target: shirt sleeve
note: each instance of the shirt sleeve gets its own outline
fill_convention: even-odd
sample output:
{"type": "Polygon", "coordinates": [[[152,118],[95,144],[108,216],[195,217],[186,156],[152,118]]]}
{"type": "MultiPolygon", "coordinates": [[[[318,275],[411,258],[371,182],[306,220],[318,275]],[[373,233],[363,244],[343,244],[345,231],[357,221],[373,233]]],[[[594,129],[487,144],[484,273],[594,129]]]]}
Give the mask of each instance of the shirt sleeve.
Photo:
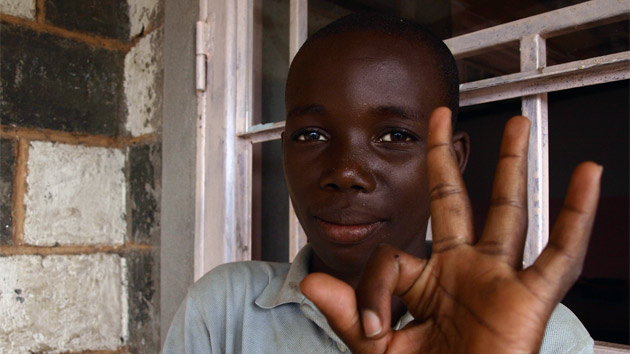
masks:
{"type": "Polygon", "coordinates": [[[592,354],[593,350],[594,342],[586,329],[577,317],[564,305],[558,304],[551,316],[546,328],[540,352],[542,354],[560,353],[575,354],[592,354]]]}
{"type": "Polygon", "coordinates": [[[163,354],[201,354],[212,353],[210,334],[203,318],[190,293],[180,306],[173,319],[166,338],[162,351],[163,354]]]}

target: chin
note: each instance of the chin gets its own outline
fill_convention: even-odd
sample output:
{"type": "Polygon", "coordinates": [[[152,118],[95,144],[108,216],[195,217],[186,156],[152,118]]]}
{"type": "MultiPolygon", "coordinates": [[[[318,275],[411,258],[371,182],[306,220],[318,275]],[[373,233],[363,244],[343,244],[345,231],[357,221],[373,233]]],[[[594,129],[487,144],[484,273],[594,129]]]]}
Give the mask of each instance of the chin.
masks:
{"type": "Polygon", "coordinates": [[[349,276],[360,274],[362,271],[376,245],[359,244],[345,245],[335,245],[321,244],[316,242],[311,244],[315,254],[325,266],[336,273],[345,274],[349,276]]]}

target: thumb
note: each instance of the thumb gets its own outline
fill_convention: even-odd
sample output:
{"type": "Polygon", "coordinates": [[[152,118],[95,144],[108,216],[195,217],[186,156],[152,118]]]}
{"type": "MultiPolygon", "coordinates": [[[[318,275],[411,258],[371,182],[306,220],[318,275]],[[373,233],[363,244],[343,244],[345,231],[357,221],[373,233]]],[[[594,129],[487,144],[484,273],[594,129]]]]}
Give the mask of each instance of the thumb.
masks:
{"type": "Polygon", "coordinates": [[[300,288],[303,294],[314,303],[326,318],[331,327],[350,349],[354,353],[362,352],[373,351],[377,352],[379,347],[386,348],[386,343],[384,338],[369,340],[364,334],[363,328],[360,315],[358,311],[355,293],[353,288],[344,282],[327,274],[321,273],[311,273],[301,281],[300,288]]]}

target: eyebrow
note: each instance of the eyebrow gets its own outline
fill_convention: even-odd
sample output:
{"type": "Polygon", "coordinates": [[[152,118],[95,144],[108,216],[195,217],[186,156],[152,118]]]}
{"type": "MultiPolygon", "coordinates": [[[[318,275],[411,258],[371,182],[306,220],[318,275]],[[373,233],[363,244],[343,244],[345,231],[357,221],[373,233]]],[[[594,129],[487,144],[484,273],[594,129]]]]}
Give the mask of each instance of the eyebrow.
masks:
{"type": "Polygon", "coordinates": [[[391,115],[398,116],[402,118],[415,120],[419,120],[423,118],[422,114],[414,110],[405,107],[390,105],[385,105],[383,106],[379,106],[372,109],[372,114],[379,115],[391,115]]]}
{"type": "MultiPolygon", "coordinates": [[[[420,120],[424,118],[421,113],[409,108],[395,105],[382,105],[370,109],[372,115],[379,116],[387,115],[388,116],[397,116],[405,119],[420,120]]],[[[312,105],[300,106],[291,109],[287,114],[287,119],[310,114],[319,115],[323,115],[327,112],[323,105],[313,104],[312,105]]]]}
{"type": "Polygon", "coordinates": [[[287,114],[287,119],[294,117],[299,116],[310,114],[315,114],[320,115],[325,114],[326,110],[323,106],[315,104],[304,106],[299,106],[290,110],[287,114]]]}

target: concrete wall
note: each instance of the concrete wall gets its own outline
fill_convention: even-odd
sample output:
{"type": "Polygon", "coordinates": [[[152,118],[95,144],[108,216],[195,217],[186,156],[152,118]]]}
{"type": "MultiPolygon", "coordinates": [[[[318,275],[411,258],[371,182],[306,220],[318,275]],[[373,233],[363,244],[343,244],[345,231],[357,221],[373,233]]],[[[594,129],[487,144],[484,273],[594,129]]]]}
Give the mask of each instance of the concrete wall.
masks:
{"type": "Polygon", "coordinates": [[[163,186],[162,197],[161,272],[161,302],[160,309],[162,342],[164,340],[172,319],[193,281],[195,192],[196,132],[197,108],[195,86],[195,24],[199,17],[199,0],[165,0],[164,72],[163,137],[163,186]]]}
{"type": "Polygon", "coordinates": [[[0,353],[33,352],[77,352],[90,351],[155,353],[159,348],[159,257],[160,225],[163,13],[160,0],[87,1],[83,0],[0,0],[0,353]]]}

